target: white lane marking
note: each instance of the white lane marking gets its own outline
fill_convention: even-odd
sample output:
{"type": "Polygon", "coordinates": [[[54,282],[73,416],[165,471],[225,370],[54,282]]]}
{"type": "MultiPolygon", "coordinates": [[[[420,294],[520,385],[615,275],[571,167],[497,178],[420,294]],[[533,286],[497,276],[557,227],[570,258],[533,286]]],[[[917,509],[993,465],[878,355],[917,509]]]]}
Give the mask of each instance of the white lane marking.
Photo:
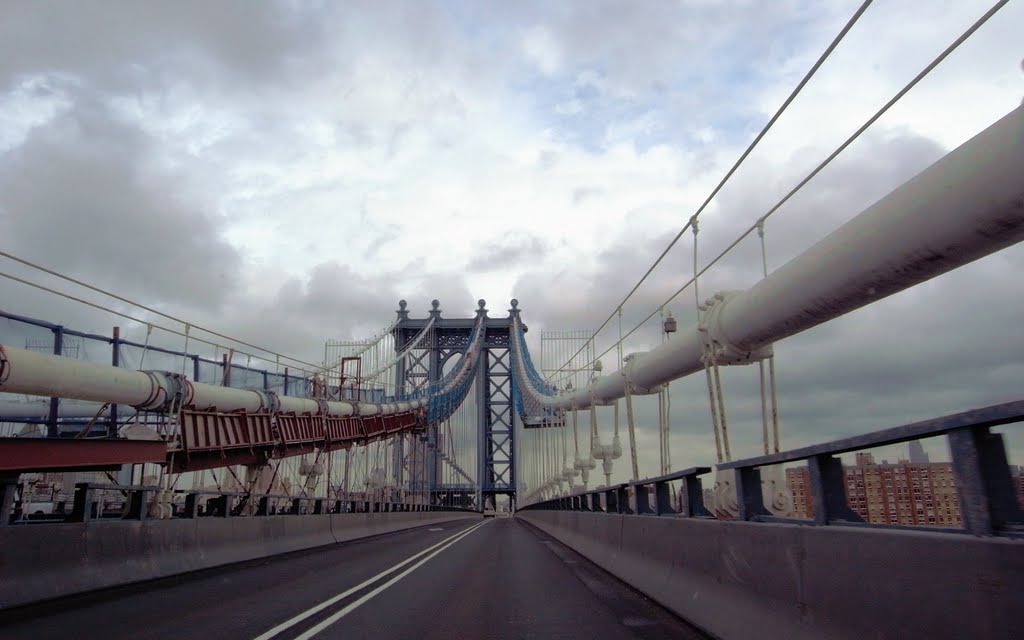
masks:
{"type": "Polygon", "coordinates": [[[439,531],[443,531],[445,529],[437,527],[439,528],[432,528],[428,529],[428,531],[433,532],[439,531]]]}
{"type": "Polygon", "coordinates": [[[391,574],[420,557],[445,544],[463,534],[473,530],[483,524],[482,522],[469,529],[461,531],[413,555],[357,585],[283,622],[257,637],[253,640],[269,640],[286,630],[356,592],[391,574]]]}
{"type": "Polygon", "coordinates": [[[432,553],[411,567],[349,604],[339,611],[295,638],[295,640],[309,640],[360,606],[402,579],[411,573],[434,557],[484,525],[489,521],[485,521],[461,533],[458,537],[432,553]]]}

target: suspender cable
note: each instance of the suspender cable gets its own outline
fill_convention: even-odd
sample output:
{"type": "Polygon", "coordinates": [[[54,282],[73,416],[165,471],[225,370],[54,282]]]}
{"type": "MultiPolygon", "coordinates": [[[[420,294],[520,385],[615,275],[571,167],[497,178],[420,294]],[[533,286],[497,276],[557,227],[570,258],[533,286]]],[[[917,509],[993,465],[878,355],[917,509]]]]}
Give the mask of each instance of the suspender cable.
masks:
{"type": "Polygon", "coordinates": [[[709,344],[710,340],[704,321],[703,312],[704,308],[699,296],[698,234],[699,226],[696,219],[692,219],[693,247],[693,263],[694,275],[692,279],[698,318],[698,329],[701,336],[703,348],[703,366],[706,376],[706,384],[708,392],[711,419],[716,451],[717,462],[722,462],[723,458],[720,434],[718,410],[714,393],[712,375],[710,366],[711,352],[713,346],[709,344]]]}
{"type": "MultiPolygon", "coordinates": [[[[687,224],[681,229],[618,306],[621,314],[621,306],[627,302],[681,238],[689,226],[696,223],[697,219],[777,121],[856,23],[874,0],[865,0],[849,19],[842,29],[816,61],[762,129],[698,208],[687,224]]],[[[600,332],[614,317],[614,312],[599,326],[594,335],[600,332]]],[[[1003,0],[1000,5],[1004,4],[1009,0],[1003,0]]]]}
{"type": "Polygon", "coordinates": [[[625,384],[625,395],[627,418],[628,432],[630,448],[632,472],[632,480],[635,481],[639,479],[639,473],[636,447],[635,424],[631,388],[631,384],[627,373],[625,384]]]}
{"type": "MultiPolygon", "coordinates": [[[[775,357],[774,350],[768,359],[768,380],[770,388],[770,419],[774,453],[778,453],[780,449],[780,432],[776,389],[775,366],[775,357]]],[[[765,370],[764,361],[759,361],[759,365],[764,449],[765,454],[769,454],[768,415],[768,408],[765,395],[765,370]]],[[[761,249],[763,276],[767,277],[768,271],[767,267],[766,246],[764,224],[764,220],[759,220],[757,227],[761,249]]]]}
{"type": "Polygon", "coordinates": [[[574,404],[572,411],[573,430],[574,440],[574,470],[580,470],[581,461],[579,453],[578,422],[578,413],[574,404]]]}

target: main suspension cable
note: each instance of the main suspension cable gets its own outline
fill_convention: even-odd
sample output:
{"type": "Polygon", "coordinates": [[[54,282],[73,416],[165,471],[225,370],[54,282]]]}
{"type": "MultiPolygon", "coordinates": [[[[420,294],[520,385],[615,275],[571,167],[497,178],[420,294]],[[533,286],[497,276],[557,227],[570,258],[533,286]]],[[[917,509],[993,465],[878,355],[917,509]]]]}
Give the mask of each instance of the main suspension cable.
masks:
{"type": "MultiPolygon", "coordinates": [[[[648,269],[617,306],[618,311],[627,302],[646,280],[725,185],[778,120],[871,4],[874,0],[865,0],[785,100],[753,140],[687,222],[678,232],[648,269]]],[[[615,317],[616,311],[612,311],[593,334],[592,340],[615,317]]],[[[587,345],[583,345],[570,359],[575,358],[587,345]]],[[[563,370],[564,363],[555,373],[563,370]]]]}
{"type": "MultiPolygon", "coordinates": [[[[279,356],[284,355],[274,351],[212,330],[186,321],[156,309],[77,279],[52,269],[43,266],[0,249],[0,256],[82,287],[183,325],[191,325],[192,328],[225,340],[272,355],[279,356]]],[[[284,357],[291,361],[318,369],[319,366],[285,355],[284,357]]],[[[51,289],[40,287],[49,292],[80,302],[84,301],[51,289]]],[[[24,280],[1,274],[25,284],[35,285],[24,280]]]]}
{"type": "MultiPolygon", "coordinates": [[[[664,307],[673,301],[694,283],[696,277],[702,275],[715,265],[753,232],[773,215],[800,190],[815,177],[923,79],[940,64],[993,16],[1010,1],[1000,0],[942,52],[906,85],[867,120],[838,147],[795,186],[780,200],[709,262],[695,275],[621,337],[620,341],[629,338],[664,307]]],[[[601,358],[618,347],[618,342],[604,350],[596,359],[601,358]]]]}

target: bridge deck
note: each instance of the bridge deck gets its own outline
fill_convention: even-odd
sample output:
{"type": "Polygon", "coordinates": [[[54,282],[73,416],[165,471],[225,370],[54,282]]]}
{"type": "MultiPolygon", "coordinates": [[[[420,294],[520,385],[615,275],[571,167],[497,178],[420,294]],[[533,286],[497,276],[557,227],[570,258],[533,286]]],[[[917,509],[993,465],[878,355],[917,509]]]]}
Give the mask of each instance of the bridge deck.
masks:
{"type": "Polygon", "coordinates": [[[305,638],[316,632],[317,625],[342,615],[316,636],[322,638],[595,638],[701,638],[690,627],[550,537],[517,519],[498,518],[481,522],[458,521],[179,577],[48,603],[0,614],[0,635],[6,639],[67,637],[71,629],[77,638],[177,638],[194,636],[224,638],[305,638]],[[272,630],[346,591],[351,593],[275,634],[272,630]],[[386,576],[382,574],[407,559],[437,545],[441,545],[386,576]]]}

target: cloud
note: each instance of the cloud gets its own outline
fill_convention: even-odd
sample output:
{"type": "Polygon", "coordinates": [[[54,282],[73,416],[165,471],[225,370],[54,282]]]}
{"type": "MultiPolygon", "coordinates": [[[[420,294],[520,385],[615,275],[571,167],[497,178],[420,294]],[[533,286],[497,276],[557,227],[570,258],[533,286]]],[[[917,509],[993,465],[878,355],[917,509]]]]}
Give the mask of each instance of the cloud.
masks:
{"type": "MultiPolygon", "coordinates": [[[[1013,339],[1015,319],[1023,312],[1024,290],[1009,275],[1024,266],[1024,247],[1017,246],[775,345],[784,445],[794,447],[1019,398],[1015,383],[1024,359],[1024,345],[1013,339]],[[999,311],[978,316],[982,307],[999,311]]],[[[775,217],[768,225],[769,269],[773,270],[941,156],[944,150],[932,141],[900,130],[880,130],[868,136],[775,217]]],[[[634,229],[625,231],[586,268],[552,269],[543,264],[523,275],[515,287],[532,330],[527,338],[534,353],[542,353],[540,331],[594,329],[617,305],[673,234],[645,237],[634,229]]],[[[791,168],[804,163],[800,157],[820,150],[798,150],[792,163],[754,166],[758,179],[725,191],[702,225],[702,261],[715,254],[764,211],[765,193],[782,192],[798,178],[791,168]]],[[[696,375],[673,383],[674,459],[679,467],[707,463],[713,453],[704,376],[696,375]]],[[[727,367],[723,372],[734,457],[757,455],[761,448],[760,403],[756,367],[727,367]]],[[[622,309],[625,332],[665,301],[691,274],[692,240],[689,234],[622,309]]],[[[761,278],[760,249],[755,237],[742,244],[702,281],[702,298],[722,289],[749,287],[761,278]]],[[[651,349],[662,340],[657,313],[625,344],[624,352],[651,349]]],[[[639,397],[635,402],[639,429],[649,438],[656,427],[655,401],[639,397]]],[[[680,330],[694,322],[692,289],[668,306],[680,319],[680,330]]],[[[619,334],[615,317],[597,339],[597,353],[612,345],[619,334]]],[[[643,474],[655,474],[657,446],[641,455],[643,474]]],[[[605,374],[618,368],[615,350],[604,356],[605,374]]],[[[617,464],[616,481],[628,479],[628,467],[617,464]]],[[[573,366],[586,365],[593,353],[585,350],[573,366]]],[[[563,348],[560,360],[545,362],[544,367],[558,368],[567,355],[563,348]]],[[[590,374],[585,371],[574,383],[580,385],[590,374]]]]}
{"type": "MultiPolygon", "coordinates": [[[[389,322],[401,297],[419,317],[437,297],[447,317],[470,316],[480,296],[503,313],[508,298],[517,296],[537,351],[541,330],[596,328],[618,305],[860,3],[587,2],[586,3],[468,3],[222,4],[36,3],[6,6],[0,26],[0,235],[3,247],[239,337],[313,360],[321,357],[323,340],[371,334],[389,322]]],[[[806,443],[1007,398],[1019,373],[1017,329],[1021,251],[1016,248],[777,345],[785,444],[806,443]]],[[[767,267],[775,269],[958,144],[1021,103],[1019,32],[1023,7],[1012,3],[767,223],[767,267]]],[[[702,217],[698,248],[701,263],[716,255],[985,9],[980,2],[946,2],[922,23],[922,4],[874,5],[702,217]]],[[[705,463],[713,457],[703,382],[698,377],[673,384],[674,459],[678,465],[705,463]]],[[[693,237],[687,233],[622,312],[626,331],[661,303],[691,275],[693,237]]],[[[736,456],[759,451],[759,398],[754,368],[729,368],[725,374],[736,456]]],[[[105,332],[118,320],[0,282],[4,309],[105,332]]],[[[701,293],[751,286],[761,276],[761,247],[755,235],[743,241],[701,281],[701,293]]],[[[651,400],[638,400],[642,470],[653,470],[651,400]]],[[[626,352],[651,348],[662,340],[656,317],[627,340],[626,352]]],[[[684,328],[694,320],[691,291],[670,305],[684,328]]],[[[599,352],[617,338],[617,318],[599,338],[599,352]]]]}
{"type": "Polygon", "coordinates": [[[514,264],[526,264],[543,258],[549,252],[549,245],[541,238],[526,232],[517,231],[486,243],[478,250],[475,256],[470,259],[466,266],[467,270],[473,272],[484,272],[499,269],[507,269],[514,264]]]}
{"type": "Polygon", "coordinates": [[[0,30],[0,87],[8,86],[27,76],[60,73],[86,78],[93,87],[122,92],[157,85],[172,78],[212,86],[225,80],[258,83],[275,74],[298,69],[294,54],[316,43],[322,34],[313,15],[299,11],[286,11],[284,3],[269,2],[256,7],[244,2],[230,1],[213,5],[193,1],[176,3],[173,7],[156,3],[119,3],[90,1],[69,5],[45,1],[29,5],[7,4],[0,30]]]}
{"type": "Polygon", "coordinates": [[[153,140],[140,131],[119,119],[101,104],[79,101],[75,107],[34,130],[20,147],[0,157],[0,223],[4,230],[4,245],[24,257],[83,280],[158,304],[168,302],[187,307],[219,307],[227,292],[238,285],[243,262],[240,253],[222,237],[217,217],[175,184],[182,182],[180,174],[162,169],[155,161],[153,140]]]}
{"type": "Polygon", "coordinates": [[[523,37],[523,52],[528,60],[532,62],[538,69],[542,73],[549,76],[559,71],[561,64],[561,55],[557,44],[549,31],[543,27],[538,26],[529,30],[523,37]]]}
{"type": "Polygon", "coordinates": [[[315,362],[322,360],[324,342],[328,339],[353,340],[375,335],[392,321],[400,299],[407,300],[411,317],[426,317],[432,299],[437,298],[446,317],[470,316],[476,305],[461,275],[456,273],[437,273],[424,276],[414,268],[403,271],[363,275],[338,262],[325,262],[312,267],[307,276],[288,279],[274,292],[259,299],[247,295],[236,298],[232,301],[247,312],[232,315],[227,326],[233,333],[257,344],[271,345],[287,354],[295,354],[315,362]]]}

